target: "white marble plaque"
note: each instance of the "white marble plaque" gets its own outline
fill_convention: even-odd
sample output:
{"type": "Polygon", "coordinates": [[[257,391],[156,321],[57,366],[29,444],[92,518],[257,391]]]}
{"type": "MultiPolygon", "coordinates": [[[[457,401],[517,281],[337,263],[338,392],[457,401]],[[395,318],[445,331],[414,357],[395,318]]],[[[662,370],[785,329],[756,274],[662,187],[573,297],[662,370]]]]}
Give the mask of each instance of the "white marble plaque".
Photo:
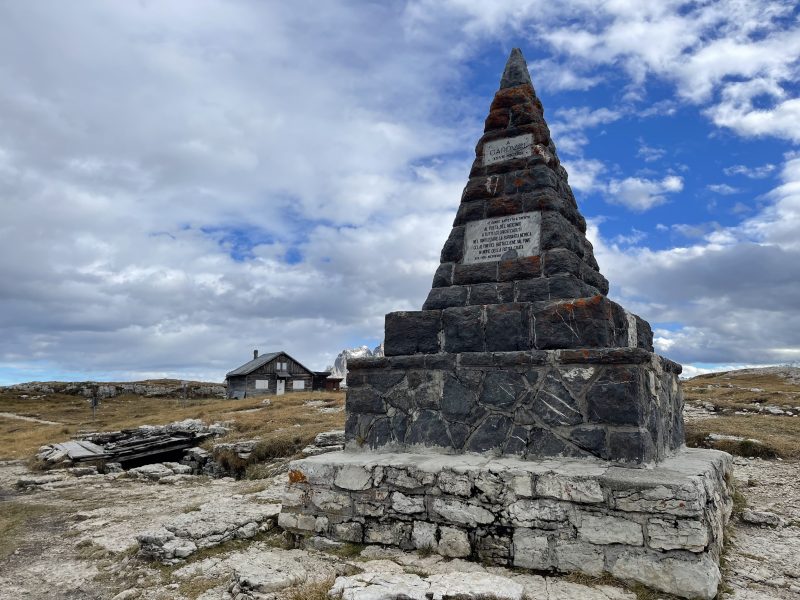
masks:
{"type": "Polygon", "coordinates": [[[488,142],[483,146],[483,165],[485,166],[512,159],[530,157],[533,150],[533,134],[525,134],[519,136],[488,142]]]}
{"type": "Polygon", "coordinates": [[[541,215],[538,211],[519,214],[471,222],[466,225],[465,236],[465,249],[463,263],[469,264],[536,255],[539,253],[541,215]]]}

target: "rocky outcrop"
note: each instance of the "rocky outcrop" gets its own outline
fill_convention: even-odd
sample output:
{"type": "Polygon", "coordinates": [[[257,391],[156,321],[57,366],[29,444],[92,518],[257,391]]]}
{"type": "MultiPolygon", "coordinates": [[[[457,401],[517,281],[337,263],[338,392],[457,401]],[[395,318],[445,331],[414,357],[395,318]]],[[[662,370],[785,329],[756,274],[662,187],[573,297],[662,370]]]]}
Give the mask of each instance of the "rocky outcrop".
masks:
{"type": "Polygon", "coordinates": [[[230,540],[251,538],[260,532],[268,531],[274,527],[280,508],[279,504],[261,504],[239,496],[212,503],[208,503],[177,517],[158,528],[140,533],[137,537],[140,557],[169,564],[173,564],[204,548],[216,546],[230,540]]]}
{"type": "Polygon", "coordinates": [[[303,456],[312,456],[337,451],[343,450],[345,442],[345,434],[344,430],[334,430],[317,434],[313,443],[305,447],[302,451],[303,456]]]}
{"type": "Polygon", "coordinates": [[[159,380],[155,381],[121,382],[30,382],[8,386],[2,389],[35,394],[61,394],[103,398],[113,397],[125,394],[131,394],[148,397],[159,397],[180,398],[184,397],[193,398],[225,397],[226,386],[221,384],[202,382],[184,382],[177,380],[159,380]]]}

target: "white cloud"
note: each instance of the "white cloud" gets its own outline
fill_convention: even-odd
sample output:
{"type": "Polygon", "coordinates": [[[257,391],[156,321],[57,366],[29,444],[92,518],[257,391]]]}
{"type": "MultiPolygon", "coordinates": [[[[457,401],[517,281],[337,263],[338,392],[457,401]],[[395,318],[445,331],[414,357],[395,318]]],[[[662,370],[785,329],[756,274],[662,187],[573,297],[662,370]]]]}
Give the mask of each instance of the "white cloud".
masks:
{"type": "Polygon", "coordinates": [[[666,153],[665,149],[649,146],[640,139],[640,145],[636,155],[641,158],[646,162],[653,162],[661,159],[666,153]]]}
{"type": "Polygon", "coordinates": [[[742,175],[751,179],[759,179],[767,177],[777,169],[774,164],[769,163],[764,165],[756,167],[752,167],[745,165],[733,165],[722,170],[727,175],[742,175]]]}
{"type": "Polygon", "coordinates": [[[587,194],[595,191],[604,189],[604,185],[600,181],[600,176],[606,172],[606,166],[600,161],[592,159],[574,159],[561,162],[569,175],[569,184],[572,189],[587,194]]]}
{"type": "MultiPolygon", "coordinates": [[[[603,238],[596,222],[589,222],[596,257],[611,285],[610,296],[655,325],[658,349],[679,362],[729,365],[742,364],[772,364],[796,360],[800,357],[797,341],[800,337],[800,244],[796,233],[800,228],[800,158],[789,154],[780,174],[781,182],[768,196],[770,203],[737,226],[724,228],[718,224],[703,224],[691,233],[686,225],[683,232],[694,235],[690,244],[661,250],[654,250],[639,246],[622,247],[603,238]],[[658,324],[671,324],[669,329],[658,324]]],[[[671,229],[678,231],[683,226],[675,225],[671,229]]]]}
{"type": "Polygon", "coordinates": [[[550,121],[550,128],[553,138],[558,141],[559,152],[568,155],[580,156],[583,148],[589,141],[585,130],[600,125],[614,122],[622,117],[622,112],[609,109],[604,107],[595,109],[588,107],[574,107],[572,108],[558,109],[555,113],[555,118],[550,121]]]}
{"type": "Polygon", "coordinates": [[[660,180],[654,180],[636,177],[629,177],[621,180],[617,179],[610,180],[607,186],[606,197],[608,202],[624,206],[636,212],[643,212],[651,209],[668,201],[666,194],[680,192],[683,188],[683,181],[681,177],[673,175],[669,175],[660,180]]]}
{"type": "Polygon", "coordinates": [[[722,195],[731,195],[741,193],[741,189],[722,183],[724,184],[710,184],[705,187],[709,190],[714,193],[722,195]]]}

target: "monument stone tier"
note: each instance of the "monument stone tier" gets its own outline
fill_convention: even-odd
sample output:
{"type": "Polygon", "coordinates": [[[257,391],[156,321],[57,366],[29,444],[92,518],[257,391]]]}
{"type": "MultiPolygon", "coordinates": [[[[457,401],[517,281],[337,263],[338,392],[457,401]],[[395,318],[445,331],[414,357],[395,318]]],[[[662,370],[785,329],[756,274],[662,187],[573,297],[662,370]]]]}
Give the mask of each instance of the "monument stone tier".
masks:
{"type": "Polygon", "coordinates": [[[596,575],[607,572],[681,596],[711,598],[717,593],[723,527],[731,511],[730,457],[721,452],[685,449],[679,365],[653,353],[650,324],[607,298],[608,282],[599,271],[584,221],[567,181],[520,50],[513,49],[495,95],[461,202],[423,309],[386,315],[384,357],[349,360],[345,451],[292,462],[280,524],[298,536],[317,535],[340,541],[431,549],[444,555],[539,570],[576,571],[596,575]]]}

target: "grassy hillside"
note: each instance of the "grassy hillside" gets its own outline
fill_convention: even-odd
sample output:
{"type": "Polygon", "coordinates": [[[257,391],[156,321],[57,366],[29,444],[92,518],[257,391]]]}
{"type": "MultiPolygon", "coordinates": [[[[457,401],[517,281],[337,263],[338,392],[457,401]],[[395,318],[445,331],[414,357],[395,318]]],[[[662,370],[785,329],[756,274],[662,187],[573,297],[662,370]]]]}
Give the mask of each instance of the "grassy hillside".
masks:
{"type": "Polygon", "coordinates": [[[800,375],[800,368],[775,367],[773,368],[739,370],[701,375],[684,382],[683,387],[687,406],[686,417],[687,443],[694,446],[712,447],[744,455],[800,459],[800,375]],[[709,440],[710,433],[745,438],[745,440],[709,440]]]}
{"type": "Polygon", "coordinates": [[[42,423],[0,415],[0,459],[30,458],[41,445],[64,441],[81,432],[114,430],[137,427],[144,424],[159,425],[190,418],[198,418],[209,423],[218,421],[231,423],[232,431],[219,441],[230,441],[260,437],[264,439],[279,437],[297,440],[294,445],[303,445],[311,441],[317,433],[333,429],[342,429],[344,425],[344,412],[321,410],[342,408],[344,404],[344,392],[303,392],[271,397],[269,405],[262,404],[263,398],[231,400],[217,398],[193,399],[150,398],[131,394],[101,400],[96,420],[92,420],[92,413],[88,401],[82,397],[57,393],[47,394],[35,394],[6,388],[0,390],[0,412],[50,422],[54,424],[42,423]]]}

